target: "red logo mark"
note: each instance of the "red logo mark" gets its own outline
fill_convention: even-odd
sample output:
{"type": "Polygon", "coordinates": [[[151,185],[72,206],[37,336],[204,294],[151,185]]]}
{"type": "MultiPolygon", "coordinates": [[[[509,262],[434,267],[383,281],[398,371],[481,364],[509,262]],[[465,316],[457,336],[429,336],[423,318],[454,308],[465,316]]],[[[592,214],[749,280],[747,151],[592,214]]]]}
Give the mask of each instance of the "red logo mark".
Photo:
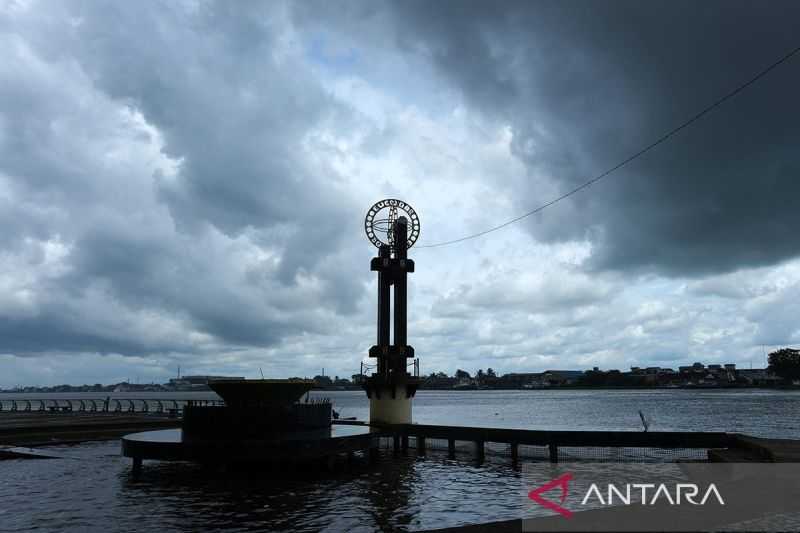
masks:
{"type": "Polygon", "coordinates": [[[529,492],[528,497],[539,505],[556,512],[568,518],[572,516],[572,512],[558,504],[543,498],[541,494],[557,487],[561,487],[561,494],[560,503],[564,503],[568,493],[568,484],[572,477],[572,473],[567,473],[529,492]]]}

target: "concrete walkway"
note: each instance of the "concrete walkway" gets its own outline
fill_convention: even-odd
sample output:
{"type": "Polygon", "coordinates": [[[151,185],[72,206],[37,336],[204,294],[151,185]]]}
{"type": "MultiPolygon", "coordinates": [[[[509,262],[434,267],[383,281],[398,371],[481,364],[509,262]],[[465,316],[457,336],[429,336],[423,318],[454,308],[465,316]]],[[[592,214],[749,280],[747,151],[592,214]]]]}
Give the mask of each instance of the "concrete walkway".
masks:
{"type": "Polygon", "coordinates": [[[54,413],[33,411],[23,412],[0,412],[0,445],[25,446],[79,442],[93,440],[115,438],[131,432],[155,429],[178,428],[181,423],[180,418],[173,418],[163,414],[147,413],[94,413],[90,412],[54,413]]]}

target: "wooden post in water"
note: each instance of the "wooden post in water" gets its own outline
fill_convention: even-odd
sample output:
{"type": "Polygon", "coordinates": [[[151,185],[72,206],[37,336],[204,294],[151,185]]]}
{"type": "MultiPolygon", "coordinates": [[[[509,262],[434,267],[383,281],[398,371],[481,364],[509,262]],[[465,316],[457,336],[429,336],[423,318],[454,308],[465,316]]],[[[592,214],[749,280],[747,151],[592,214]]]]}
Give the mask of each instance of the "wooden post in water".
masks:
{"type": "Polygon", "coordinates": [[[368,450],[368,459],[371,464],[373,464],[377,462],[379,454],[379,452],[378,448],[374,446],[370,446],[368,450]]]}
{"type": "Polygon", "coordinates": [[[140,476],[142,468],[142,459],[140,458],[133,458],[132,465],[132,476],[136,479],[140,476]]]}
{"type": "Polygon", "coordinates": [[[517,464],[518,462],[518,443],[514,442],[513,442],[511,443],[510,444],[510,451],[512,462],[512,464],[517,464]]]}
{"type": "Polygon", "coordinates": [[[426,451],[425,447],[426,443],[425,441],[425,437],[421,436],[417,436],[416,439],[418,454],[421,455],[425,455],[426,451]]]}
{"type": "Polygon", "coordinates": [[[450,458],[454,458],[455,456],[455,440],[453,439],[448,439],[448,454],[450,458]]]}
{"type": "Polygon", "coordinates": [[[480,463],[484,460],[485,456],[485,445],[484,441],[476,441],[476,447],[477,459],[480,463]]]}

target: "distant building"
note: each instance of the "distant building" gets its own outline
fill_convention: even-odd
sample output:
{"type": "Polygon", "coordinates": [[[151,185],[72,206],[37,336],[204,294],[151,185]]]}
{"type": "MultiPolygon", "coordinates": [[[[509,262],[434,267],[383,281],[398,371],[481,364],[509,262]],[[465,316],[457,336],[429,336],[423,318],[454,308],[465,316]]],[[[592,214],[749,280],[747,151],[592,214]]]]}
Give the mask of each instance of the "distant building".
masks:
{"type": "Polygon", "coordinates": [[[548,370],[542,373],[543,378],[552,385],[568,385],[576,383],[578,379],[584,375],[584,371],[574,370],[548,370]]]}
{"type": "Polygon", "coordinates": [[[747,384],[755,386],[772,386],[780,384],[783,380],[781,378],[771,373],[766,369],[739,369],[736,373],[739,378],[744,380],[747,384]]]}
{"type": "Polygon", "coordinates": [[[508,386],[512,388],[521,388],[539,386],[543,385],[542,378],[542,373],[510,373],[502,375],[503,382],[508,386]]]}
{"type": "Polygon", "coordinates": [[[169,387],[179,390],[206,389],[208,388],[208,382],[214,380],[244,380],[244,377],[232,376],[197,375],[185,376],[178,378],[173,378],[169,380],[169,387]]]}

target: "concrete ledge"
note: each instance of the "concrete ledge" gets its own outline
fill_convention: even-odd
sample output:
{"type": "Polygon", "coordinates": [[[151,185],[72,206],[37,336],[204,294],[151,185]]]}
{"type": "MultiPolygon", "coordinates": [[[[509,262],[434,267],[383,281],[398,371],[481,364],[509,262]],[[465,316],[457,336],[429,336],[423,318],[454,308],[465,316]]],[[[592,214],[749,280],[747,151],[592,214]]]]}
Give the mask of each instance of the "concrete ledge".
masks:
{"type": "Polygon", "coordinates": [[[151,429],[162,429],[179,427],[181,423],[180,419],[162,415],[131,413],[58,413],[37,412],[33,413],[0,413],[0,444],[22,446],[75,443],[93,440],[103,440],[116,438],[134,431],[141,431],[151,429]]]}

